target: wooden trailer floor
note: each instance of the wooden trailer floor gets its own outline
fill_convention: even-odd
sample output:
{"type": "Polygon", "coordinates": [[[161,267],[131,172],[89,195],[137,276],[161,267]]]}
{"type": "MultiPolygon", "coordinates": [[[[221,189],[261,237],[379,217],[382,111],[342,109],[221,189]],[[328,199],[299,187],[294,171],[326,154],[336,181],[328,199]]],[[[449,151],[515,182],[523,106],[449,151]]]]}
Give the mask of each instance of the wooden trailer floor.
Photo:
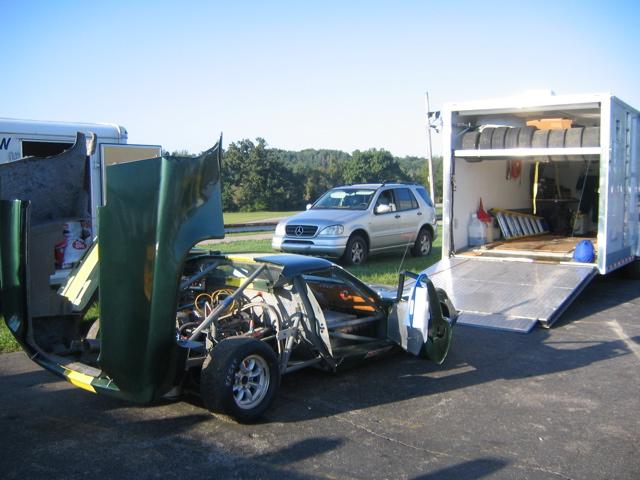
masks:
{"type": "Polygon", "coordinates": [[[463,255],[495,257],[525,257],[539,260],[560,261],[570,261],[577,244],[581,241],[587,239],[592,242],[597,252],[597,241],[595,237],[581,236],[583,237],[566,237],[550,235],[541,235],[539,236],[510,240],[500,240],[478,247],[473,247],[459,254],[463,255]]]}

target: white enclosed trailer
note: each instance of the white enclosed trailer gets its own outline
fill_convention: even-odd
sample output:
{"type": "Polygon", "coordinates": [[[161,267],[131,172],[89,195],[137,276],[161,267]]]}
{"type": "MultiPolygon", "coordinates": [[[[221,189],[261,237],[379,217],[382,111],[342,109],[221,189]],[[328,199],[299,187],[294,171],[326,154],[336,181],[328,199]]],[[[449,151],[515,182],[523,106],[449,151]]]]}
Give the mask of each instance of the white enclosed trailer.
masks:
{"type": "Polygon", "coordinates": [[[105,167],[112,164],[161,156],[161,147],[152,145],[127,145],[128,135],[126,128],[114,124],[74,123],[0,118],[0,165],[28,157],[49,157],[61,154],[73,146],[78,132],[92,133],[95,139],[93,151],[89,152],[86,168],[87,177],[83,185],[77,186],[87,192],[89,200],[89,211],[95,225],[96,208],[104,204],[104,189],[105,167]]]}
{"type": "Polygon", "coordinates": [[[444,173],[442,247],[442,259],[426,271],[435,285],[445,289],[461,312],[458,323],[527,333],[535,325],[550,326],[593,277],[623,267],[638,277],[639,265],[638,144],[639,112],[609,93],[555,96],[551,91],[503,99],[445,104],[442,110],[444,173]],[[469,226],[472,215],[478,213],[481,199],[486,212],[494,218],[481,242],[470,241],[469,226]],[[577,255],[576,248],[582,251],[584,239],[595,248],[593,258],[577,255]]]}

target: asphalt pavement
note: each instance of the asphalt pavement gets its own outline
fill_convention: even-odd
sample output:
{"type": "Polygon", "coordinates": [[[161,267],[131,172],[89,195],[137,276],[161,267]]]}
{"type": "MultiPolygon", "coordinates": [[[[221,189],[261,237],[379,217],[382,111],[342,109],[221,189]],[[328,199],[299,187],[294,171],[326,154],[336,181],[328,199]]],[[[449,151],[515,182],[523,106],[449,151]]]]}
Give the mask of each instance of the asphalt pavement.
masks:
{"type": "Polygon", "coordinates": [[[370,479],[640,479],[640,284],[614,275],[596,278],[550,329],[536,328],[528,334],[455,326],[451,353],[441,366],[402,354],[333,375],[308,369],[284,376],[276,402],[261,424],[242,425],[209,414],[195,397],[143,407],[78,389],[36,366],[22,353],[0,354],[0,470],[5,479],[150,479],[154,478],[225,479],[370,479]]]}

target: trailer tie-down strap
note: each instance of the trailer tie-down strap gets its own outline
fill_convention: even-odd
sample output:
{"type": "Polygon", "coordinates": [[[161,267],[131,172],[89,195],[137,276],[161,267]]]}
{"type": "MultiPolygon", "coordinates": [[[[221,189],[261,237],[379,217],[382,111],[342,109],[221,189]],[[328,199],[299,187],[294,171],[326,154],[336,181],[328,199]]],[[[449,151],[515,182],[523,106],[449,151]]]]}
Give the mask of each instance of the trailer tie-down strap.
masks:
{"type": "Polygon", "coordinates": [[[536,204],[537,195],[538,191],[538,182],[539,166],[539,162],[536,162],[535,165],[534,175],[533,186],[532,200],[533,202],[533,211],[534,215],[537,213],[536,204]]]}

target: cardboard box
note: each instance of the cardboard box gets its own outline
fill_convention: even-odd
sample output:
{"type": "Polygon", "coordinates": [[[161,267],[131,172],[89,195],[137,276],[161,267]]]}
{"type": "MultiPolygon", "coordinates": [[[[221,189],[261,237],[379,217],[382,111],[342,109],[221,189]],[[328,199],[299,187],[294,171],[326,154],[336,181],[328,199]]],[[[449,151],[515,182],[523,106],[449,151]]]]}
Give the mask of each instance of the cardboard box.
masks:
{"type": "Polygon", "coordinates": [[[556,118],[552,118],[548,119],[532,120],[526,122],[527,126],[534,126],[541,130],[546,130],[567,129],[572,127],[572,119],[556,118]]]}

